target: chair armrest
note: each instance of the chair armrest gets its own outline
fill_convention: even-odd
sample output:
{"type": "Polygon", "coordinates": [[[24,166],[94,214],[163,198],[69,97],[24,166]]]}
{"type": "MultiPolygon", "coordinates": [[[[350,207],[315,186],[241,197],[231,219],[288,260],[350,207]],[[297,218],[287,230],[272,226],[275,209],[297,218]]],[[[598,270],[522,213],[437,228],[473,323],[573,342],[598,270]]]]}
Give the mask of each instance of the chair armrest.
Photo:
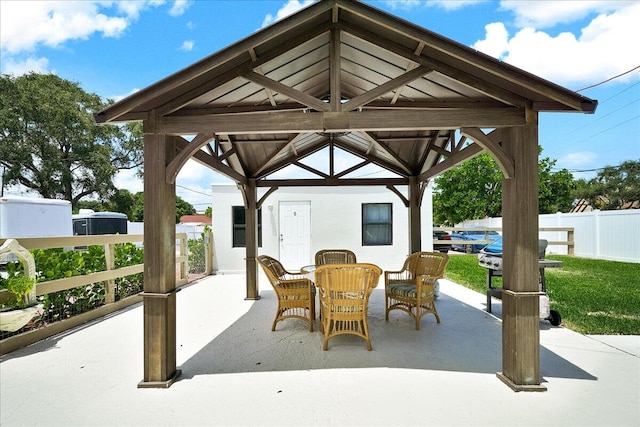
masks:
{"type": "Polygon", "coordinates": [[[416,277],[416,287],[418,294],[421,294],[427,292],[433,293],[435,289],[435,284],[437,280],[441,278],[440,276],[424,275],[420,275],[416,277]]]}
{"type": "Polygon", "coordinates": [[[277,285],[278,287],[285,289],[307,288],[310,290],[315,288],[313,282],[309,279],[305,277],[299,277],[297,278],[279,278],[277,285]]]}
{"type": "Polygon", "coordinates": [[[391,281],[405,281],[412,280],[411,274],[410,271],[406,270],[401,270],[403,271],[385,271],[385,285],[389,283],[391,281]]]}

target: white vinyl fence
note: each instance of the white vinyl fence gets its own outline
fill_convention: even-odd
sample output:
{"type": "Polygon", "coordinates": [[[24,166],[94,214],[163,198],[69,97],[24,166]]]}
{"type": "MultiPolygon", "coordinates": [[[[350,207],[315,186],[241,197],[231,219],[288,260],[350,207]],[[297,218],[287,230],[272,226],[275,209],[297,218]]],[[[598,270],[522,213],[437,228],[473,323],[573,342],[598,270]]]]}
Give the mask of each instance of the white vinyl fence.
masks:
{"type": "MultiPolygon", "coordinates": [[[[627,210],[595,211],[590,212],[545,214],[539,216],[539,228],[552,227],[570,227],[574,229],[574,238],[575,242],[574,255],[580,257],[640,263],[640,210],[634,209],[627,210]]],[[[465,227],[476,226],[502,228],[502,218],[488,218],[482,220],[468,221],[459,225],[465,227]]],[[[551,241],[559,241],[566,240],[566,232],[551,232],[541,231],[539,237],[551,241]]],[[[550,245],[547,250],[547,254],[567,254],[567,246],[550,245]]]]}
{"type": "MultiPolygon", "coordinates": [[[[194,240],[201,239],[204,231],[205,225],[197,223],[192,223],[188,224],[176,224],[176,233],[185,233],[188,240],[194,240]]],[[[144,226],[143,222],[128,222],[128,234],[143,234],[144,226]]]]}

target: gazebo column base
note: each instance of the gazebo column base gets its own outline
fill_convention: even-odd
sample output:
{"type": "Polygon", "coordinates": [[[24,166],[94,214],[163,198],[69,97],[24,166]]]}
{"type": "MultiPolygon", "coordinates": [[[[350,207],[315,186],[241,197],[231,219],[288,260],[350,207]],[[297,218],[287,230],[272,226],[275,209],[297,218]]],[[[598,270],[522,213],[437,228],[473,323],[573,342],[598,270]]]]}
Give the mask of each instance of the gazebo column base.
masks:
{"type": "Polygon", "coordinates": [[[527,385],[521,384],[517,384],[503,374],[501,371],[496,374],[497,377],[514,391],[518,392],[522,391],[533,392],[542,392],[547,391],[546,385],[538,384],[527,385]]]}
{"type": "Polygon", "coordinates": [[[181,375],[181,370],[178,369],[170,378],[164,381],[145,381],[143,380],[138,383],[138,388],[169,388],[174,382],[178,380],[181,375]]]}

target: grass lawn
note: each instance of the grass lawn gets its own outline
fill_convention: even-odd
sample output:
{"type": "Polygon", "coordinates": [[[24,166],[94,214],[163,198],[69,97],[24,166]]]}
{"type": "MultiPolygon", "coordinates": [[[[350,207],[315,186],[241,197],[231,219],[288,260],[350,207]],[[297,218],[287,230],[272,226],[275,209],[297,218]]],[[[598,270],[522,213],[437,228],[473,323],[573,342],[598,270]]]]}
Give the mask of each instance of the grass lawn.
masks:
{"type": "MultiPolygon", "coordinates": [[[[562,269],[547,269],[545,275],[551,308],[561,314],[563,326],[583,334],[632,335],[640,335],[640,264],[590,259],[556,255],[551,255],[546,258],[562,261],[564,265],[562,269]]],[[[445,274],[446,278],[484,294],[486,293],[486,269],[478,265],[476,255],[456,255],[451,256],[445,274]]],[[[499,286],[501,278],[494,278],[494,284],[499,286]]]]}

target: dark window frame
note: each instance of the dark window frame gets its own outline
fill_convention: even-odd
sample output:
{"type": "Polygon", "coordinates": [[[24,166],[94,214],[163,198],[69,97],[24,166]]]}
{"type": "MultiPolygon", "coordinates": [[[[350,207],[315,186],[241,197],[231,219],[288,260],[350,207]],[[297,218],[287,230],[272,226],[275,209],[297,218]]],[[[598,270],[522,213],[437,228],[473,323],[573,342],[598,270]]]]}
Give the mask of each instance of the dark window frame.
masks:
{"type": "MultiPolygon", "coordinates": [[[[232,206],[232,248],[246,248],[246,209],[242,206],[232,206]]],[[[257,215],[258,219],[258,247],[262,247],[262,209],[258,209],[257,215]]]]}
{"type": "Polygon", "coordinates": [[[362,203],[362,214],[361,218],[362,236],[362,246],[393,246],[393,203],[362,203]],[[389,221],[368,221],[366,213],[368,206],[384,206],[388,207],[388,213],[389,221]],[[381,240],[377,241],[371,237],[378,233],[368,233],[368,229],[380,228],[381,227],[388,227],[387,236],[388,240],[381,240]]]}

